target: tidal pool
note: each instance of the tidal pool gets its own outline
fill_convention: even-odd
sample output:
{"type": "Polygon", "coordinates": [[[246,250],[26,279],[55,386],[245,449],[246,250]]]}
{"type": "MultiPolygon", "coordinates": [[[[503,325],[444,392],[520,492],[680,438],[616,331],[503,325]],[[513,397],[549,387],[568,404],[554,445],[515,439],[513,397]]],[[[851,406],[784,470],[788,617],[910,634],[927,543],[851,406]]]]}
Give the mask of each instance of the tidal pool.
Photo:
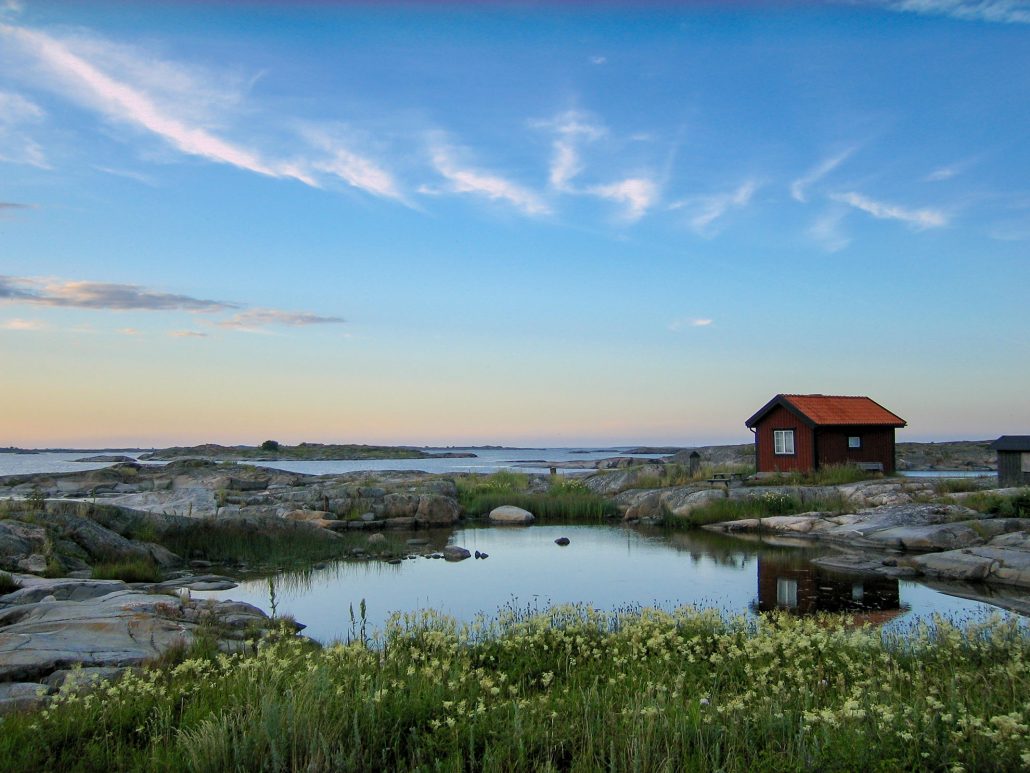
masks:
{"type": "Polygon", "coordinates": [[[243,600],[277,615],[290,615],[307,626],[305,634],[324,643],[353,635],[352,611],[356,619],[364,600],[368,631],[381,630],[391,613],[432,609],[463,621],[507,607],[542,609],[554,604],[579,603],[608,611],[649,605],[670,609],[683,604],[717,608],[728,614],[752,614],[781,607],[802,614],[820,611],[848,611],[861,620],[901,628],[940,612],[954,619],[977,618],[998,610],[989,604],[961,598],[917,582],[835,572],[813,566],[809,560],[830,550],[822,546],[771,544],[700,531],[674,532],[602,525],[536,525],[528,527],[467,527],[414,533],[438,549],[449,544],[488,554],[488,558],[451,562],[419,556],[398,563],[339,561],[315,568],[244,581],[234,590],[199,594],[195,597],[243,600]],[[571,544],[561,548],[553,540],[567,536],[571,544]]]}

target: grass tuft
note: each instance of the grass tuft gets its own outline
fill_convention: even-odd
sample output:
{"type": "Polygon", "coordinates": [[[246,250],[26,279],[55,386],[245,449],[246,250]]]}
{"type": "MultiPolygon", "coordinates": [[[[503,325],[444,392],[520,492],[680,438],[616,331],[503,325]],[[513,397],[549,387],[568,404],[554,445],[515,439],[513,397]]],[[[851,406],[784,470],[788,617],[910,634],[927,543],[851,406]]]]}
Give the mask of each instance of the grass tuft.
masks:
{"type": "Polygon", "coordinates": [[[697,527],[709,524],[729,521],[812,512],[831,512],[837,514],[849,512],[853,509],[840,494],[808,499],[804,499],[794,494],[768,492],[759,495],[737,498],[715,499],[692,510],[686,516],[673,516],[666,521],[678,526],[697,527]]]}
{"type": "Polygon", "coordinates": [[[92,568],[91,579],[114,579],[132,583],[160,582],[163,578],[159,568],[153,560],[144,558],[137,558],[98,563],[92,568]]]}
{"type": "Polygon", "coordinates": [[[0,595],[5,595],[20,589],[21,585],[17,582],[11,574],[0,570],[0,595]]]}

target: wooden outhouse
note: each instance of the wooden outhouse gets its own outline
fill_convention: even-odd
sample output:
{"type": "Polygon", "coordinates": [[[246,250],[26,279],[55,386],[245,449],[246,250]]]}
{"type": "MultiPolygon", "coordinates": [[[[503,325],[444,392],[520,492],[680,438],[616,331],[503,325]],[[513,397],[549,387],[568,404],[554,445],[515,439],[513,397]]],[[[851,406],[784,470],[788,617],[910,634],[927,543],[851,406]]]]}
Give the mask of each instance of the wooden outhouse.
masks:
{"type": "Polygon", "coordinates": [[[1003,487],[1010,487],[1030,485],[1030,436],[1021,436],[1009,435],[1000,437],[989,446],[997,452],[999,485],[1003,487]]]}
{"type": "Polygon", "coordinates": [[[855,464],[866,469],[889,473],[895,472],[895,430],[907,426],[905,421],[868,397],[862,396],[843,396],[778,394],[745,422],[755,435],[757,472],[762,473],[789,472],[810,472],[828,465],[855,464]]]}

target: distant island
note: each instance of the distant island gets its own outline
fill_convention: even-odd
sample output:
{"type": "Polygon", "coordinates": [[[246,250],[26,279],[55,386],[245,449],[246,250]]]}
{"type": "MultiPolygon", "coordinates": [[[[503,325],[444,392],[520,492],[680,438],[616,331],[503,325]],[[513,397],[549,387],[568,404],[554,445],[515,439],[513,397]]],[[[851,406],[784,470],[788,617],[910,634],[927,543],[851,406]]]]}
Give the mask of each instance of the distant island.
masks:
{"type": "Polygon", "coordinates": [[[476,454],[469,452],[430,453],[413,447],[340,444],[303,443],[293,446],[267,441],[260,446],[225,446],[217,444],[205,444],[187,447],[171,447],[142,454],[139,461],[168,461],[191,458],[196,458],[226,461],[321,461],[395,459],[474,458],[476,454]]]}

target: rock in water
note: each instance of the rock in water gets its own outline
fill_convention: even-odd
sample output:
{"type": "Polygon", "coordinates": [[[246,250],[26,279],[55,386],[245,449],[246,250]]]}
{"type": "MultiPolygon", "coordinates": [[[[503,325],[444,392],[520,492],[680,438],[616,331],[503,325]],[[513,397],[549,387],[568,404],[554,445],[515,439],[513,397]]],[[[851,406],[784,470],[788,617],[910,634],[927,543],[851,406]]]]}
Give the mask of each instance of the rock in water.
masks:
{"type": "Polygon", "coordinates": [[[535,519],[534,515],[528,511],[518,507],[512,506],[501,506],[492,510],[489,515],[489,520],[493,522],[505,524],[531,524],[535,519]]]}
{"type": "Polygon", "coordinates": [[[449,561],[461,561],[471,557],[471,552],[462,547],[456,546],[447,546],[443,551],[443,557],[449,561]]]}
{"type": "Polygon", "coordinates": [[[562,546],[566,546],[570,544],[570,539],[566,537],[560,537],[554,540],[555,544],[562,546]]]}

